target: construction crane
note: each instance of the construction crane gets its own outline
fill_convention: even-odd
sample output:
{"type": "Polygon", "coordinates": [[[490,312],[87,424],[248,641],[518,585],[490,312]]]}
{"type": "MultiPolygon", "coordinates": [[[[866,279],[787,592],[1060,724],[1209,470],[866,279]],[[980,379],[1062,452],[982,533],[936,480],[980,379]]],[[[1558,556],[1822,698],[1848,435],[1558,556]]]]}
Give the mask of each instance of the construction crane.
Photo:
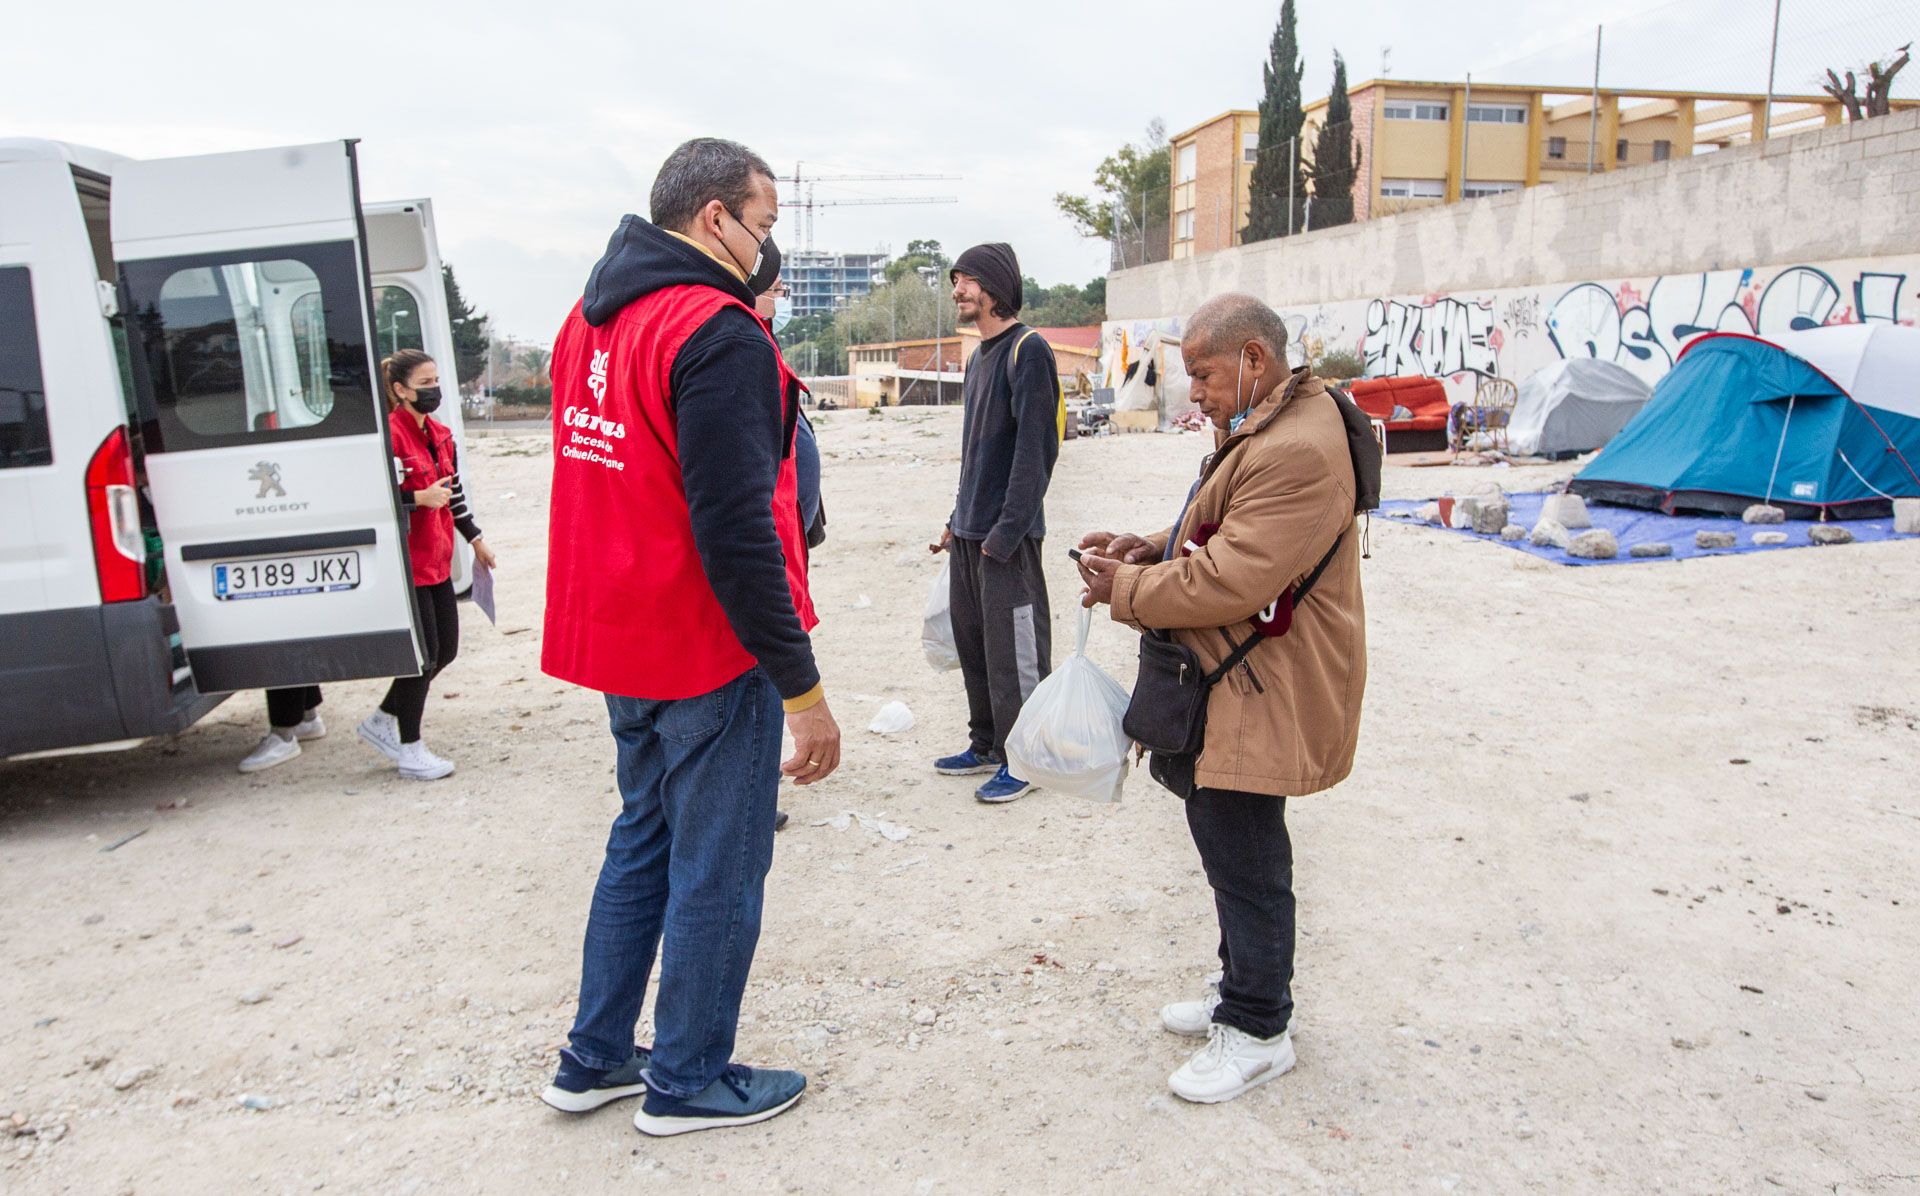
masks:
{"type": "Polygon", "coordinates": [[[815,199],[814,186],[822,182],[831,183],[890,181],[956,181],[960,176],[933,174],[871,174],[805,175],[797,161],[792,178],[779,180],[792,186],[794,194],[788,203],[801,209],[802,249],[811,250],[814,244],[815,209],[825,207],[957,203],[957,196],[918,197],[876,197],[841,199],[815,199]]]}

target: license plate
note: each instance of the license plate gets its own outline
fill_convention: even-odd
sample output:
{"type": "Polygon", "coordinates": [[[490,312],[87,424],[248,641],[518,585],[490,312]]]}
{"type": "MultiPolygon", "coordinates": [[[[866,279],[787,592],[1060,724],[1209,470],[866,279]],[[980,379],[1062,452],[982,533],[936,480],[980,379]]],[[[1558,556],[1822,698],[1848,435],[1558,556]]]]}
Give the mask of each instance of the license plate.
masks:
{"type": "Polygon", "coordinates": [[[216,563],[213,570],[214,597],[219,600],[237,600],[332,592],[354,589],[360,582],[359,552],[355,551],[297,555],[282,558],[216,563]]]}

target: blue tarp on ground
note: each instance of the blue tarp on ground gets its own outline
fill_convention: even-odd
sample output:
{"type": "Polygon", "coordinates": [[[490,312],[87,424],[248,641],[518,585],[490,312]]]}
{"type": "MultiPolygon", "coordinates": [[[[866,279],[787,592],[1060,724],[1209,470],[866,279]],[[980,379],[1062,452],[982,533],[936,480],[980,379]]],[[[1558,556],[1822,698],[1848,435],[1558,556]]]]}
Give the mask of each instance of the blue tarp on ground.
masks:
{"type": "MultiPolygon", "coordinates": [[[[1588,511],[1594,527],[1611,531],[1619,544],[1619,557],[1605,561],[1574,558],[1559,548],[1533,546],[1525,540],[1509,544],[1498,537],[1451,529],[1434,528],[1512,548],[1564,565],[1601,565],[1725,555],[1811,546],[1807,535],[1812,522],[1792,521],[1782,525],[1747,525],[1734,518],[1709,516],[1668,516],[1657,512],[1588,503],[1588,511]],[[1734,532],[1738,545],[1731,549],[1703,550],[1695,547],[1694,536],[1697,530],[1734,532]],[[1628,552],[1633,545],[1658,542],[1669,544],[1673,550],[1673,558],[1632,558],[1628,552]],[[1754,532],[1783,531],[1790,537],[1785,545],[1761,547],[1751,543],[1754,532]]],[[[1828,524],[1850,530],[1858,543],[1896,539],[1920,540],[1920,537],[1896,537],[1891,519],[1833,520],[1828,524]]],[[[1537,523],[1546,493],[1509,494],[1513,521],[1530,529],[1537,523]]],[[[1380,514],[1407,520],[1427,501],[1384,501],[1380,514]]]]}

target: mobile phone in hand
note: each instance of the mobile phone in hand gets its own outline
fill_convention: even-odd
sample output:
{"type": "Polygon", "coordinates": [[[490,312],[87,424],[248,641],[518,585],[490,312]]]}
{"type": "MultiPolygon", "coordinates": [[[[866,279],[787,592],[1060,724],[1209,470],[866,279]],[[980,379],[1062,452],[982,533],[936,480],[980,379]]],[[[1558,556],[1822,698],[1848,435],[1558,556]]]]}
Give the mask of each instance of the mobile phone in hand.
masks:
{"type": "Polygon", "coordinates": [[[1068,551],[1069,558],[1077,563],[1082,562],[1085,557],[1081,549],[1071,547],[1068,551]]]}

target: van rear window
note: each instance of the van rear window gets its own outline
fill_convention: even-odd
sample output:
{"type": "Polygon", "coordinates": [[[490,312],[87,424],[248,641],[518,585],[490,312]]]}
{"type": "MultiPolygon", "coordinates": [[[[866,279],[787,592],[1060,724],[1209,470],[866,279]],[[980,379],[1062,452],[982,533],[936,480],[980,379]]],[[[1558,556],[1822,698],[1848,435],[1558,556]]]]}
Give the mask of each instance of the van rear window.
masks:
{"type": "Polygon", "coordinates": [[[52,456],[30,273],[26,267],[0,267],[0,469],[51,464],[52,456]]]}
{"type": "Polygon", "coordinates": [[[367,433],[379,427],[376,395],[371,383],[356,251],[350,242],[125,263],[122,268],[138,350],[137,382],[156,427],[148,448],[161,452],[367,433]]]}

